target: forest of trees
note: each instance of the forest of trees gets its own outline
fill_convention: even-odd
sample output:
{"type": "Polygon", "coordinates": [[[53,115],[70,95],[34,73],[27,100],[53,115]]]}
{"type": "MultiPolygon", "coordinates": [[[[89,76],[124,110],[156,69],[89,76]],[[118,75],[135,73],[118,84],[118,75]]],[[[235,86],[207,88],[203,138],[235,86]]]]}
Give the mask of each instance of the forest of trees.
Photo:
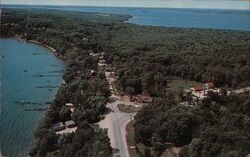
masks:
{"type": "Polygon", "coordinates": [[[115,15],[103,16],[97,13],[84,13],[74,12],[38,10],[31,10],[29,26],[25,27],[27,20],[27,15],[28,11],[18,12],[18,10],[13,10],[6,13],[3,17],[3,21],[12,21],[7,23],[3,24],[3,35],[9,35],[15,33],[24,36],[26,33],[28,39],[35,39],[57,48],[59,53],[66,56],[72,54],[71,50],[75,47],[82,49],[107,52],[105,57],[106,61],[116,67],[117,73],[119,77],[119,84],[124,91],[129,87],[134,88],[136,94],[142,91],[147,91],[153,96],[163,96],[168,81],[177,77],[200,82],[212,81],[217,86],[223,86],[231,88],[248,85],[250,81],[250,33],[242,31],[218,30],[207,29],[177,28],[170,28],[147,26],[141,26],[122,22],[126,20],[131,16],[123,15],[115,15]],[[18,14],[12,17],[11,14],[18,14]],[[12,31],[4,31],[8,29],[12,31]]]}
{"type": "Polygon", "coordinates": [[[12,9],[3,9],[1,28],[1,36],[8,37],[13,37],[17,35],[28,40],[36,40],[43,44],[46,44],[56,49],[56,54],[67,62],[67,69],[64,75],[65,84],[59,90],[53,103],[40,124],[35,134],[37,142],[30,152],[31,156],[44,156],[48,155],[57,156],[110,156],[112,152],[106,130],[94,131],[88,124],[100,121],[100,116],[106,112],[105,105],[110,93],[103,71],[97,68],[98,58],[90,56],[89,52],[100,52],[105,51],[105,61],[114,67],[119,78],[117,84],[123,91],[133,94],[148,92],[151,96],[163,98],[145,107],[136,115],[136,141],[152,146],[160,153],[165,149],[164,142],[172,142],[178,146],[186,146],[191,157],[206,157],[215,156],[222,157],[227,156],[240,157],[249,153],[249,112],[249,95],[242,96],[222,97],[215,96],[200,103],[196,108],[190,109],[179,105],[165,91],[169,80],[180,78],[201,82],[210,81],[214,82],[216,86],[233,87],[249,85],[250,79],[250,32],[223,30],[180,28],[171,28],[146,26],[124,23],[131,16],[125,15],[117,15],[107,14],[108,16],[96,13],[84,13],[65,11],[46,10],[32,9],[28,19],[28,10],[12,9]],[[51,124],[69,119],[68,109],[62,106],[67,102],[71,102],[77,105],[76,112],[71,116],[78,125],[78,130],[72,134],[58,137],[50,128],[51,124]],[[94,77],[87,71],[93,68],[97,73],[94,77]]]}
{"type": "Polygon", "coordinates": [[[217,30],[189,29],[166,28],[158,27],[147,27],[130,25],[126,25],[118,31],[109,44],[107,56],[107,61],[116,65],[124,65],[119,70],[119,83],[125,90],[128,85],[134,88],[136,92],[140,92],[146,90],[153,96],[159,96],[163,97],[163,93],[167,86],[167,82],[178,77],[183,79],[194,80],[200,82],[212,81],[218,87],[222,86],[232,88],[239,86],[249,85],[250,77],[250,33],[248,32],[217,30]]]}
{"type": "Polygon", "coordinates": [[[192,108],[177,104],[177,102],[169,97],[168,99],[157,101],[150,105],[144,107],[135,117],[135,133],[136,141],[152,147],[159,154],[163,152],[166,148],[168,142],[172,143],[176,146],[183,146],[183,148],[186,152],[184,156],[187,157],[246,157],[250,152],[250,135],[249,131],[250,127],[250,93],[237,96],[221,96],[214,94],[209,95],[208,98],[200,102],[196,107],[192,108]]]}

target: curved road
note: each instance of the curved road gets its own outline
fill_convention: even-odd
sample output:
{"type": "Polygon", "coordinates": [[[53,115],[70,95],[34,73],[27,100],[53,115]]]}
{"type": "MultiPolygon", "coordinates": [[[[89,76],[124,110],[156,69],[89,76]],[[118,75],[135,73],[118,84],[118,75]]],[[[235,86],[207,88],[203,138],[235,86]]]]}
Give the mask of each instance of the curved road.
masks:
{"type": "Polygon", "coordinates": [[[132,119],[132,118],[135,114],[136,113],[131,114],[122,112],[121,113],[117,107],[117,104],[122,103],[123,103],[123,101],[117,100],[115,101],[107,104],[107,107],[112,111],[107,115],[106,115],[104,120],[103,120],[98,123],[101,128],[107,128],[108,130],[108,135],[110,139],[111,145],[114,151],[114,156],[127,157],[129,157],[128,149],[127,145],[126,136],[126,126],[132,119]]]}
{"type": "MultiPolygon", "coordinates": [[[[118,157],[129,157],[129,155],[126,138],[126,125],[127,125],[129,121],[131,121],[135,114],[135,113],[129,114],[131,113],[126,113],[122,112],[117,108],[117,104],[130,104],[134,102],[119,100],[119,96],[112,94],[111,98],[114,99],[112,98],[116,99],[112,102],[107,103],[107,107],[109,108],[111,112],[104,117],[106,118],[98,123],[101,128],[107,128],[108,130],[108,135],[110,139],[111,145],[113,149],[113,156],[118,157]]],[[[112,79],[108,77],[110,73],[109,72],[105,72],[106,77],[108,81],[110,84],[110,90],[114,90],[112,86],[111,85],[112,79]]]]}

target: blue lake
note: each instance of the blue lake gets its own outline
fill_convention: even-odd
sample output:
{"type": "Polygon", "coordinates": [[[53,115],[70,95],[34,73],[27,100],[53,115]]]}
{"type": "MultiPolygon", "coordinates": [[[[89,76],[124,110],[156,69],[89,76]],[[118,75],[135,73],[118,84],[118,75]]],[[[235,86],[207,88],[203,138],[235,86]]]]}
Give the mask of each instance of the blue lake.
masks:
{"type": "Polygon", "coordinates": [[[2,155],[19,157],[27,156],[28,150],[34,141],[33,136],[34,131],[37,126],[39,121],[43,115],[44,111],[26,111],[32,109],[44,109],[50,107],[47,103],[53,100],[58,88],[62,82],[62,76],[65,65],[47,49],[38,45],[30,43],[22,43],[13,39],[0,39],[0,55],[5,57],[0,58],[1,76],[1,120],[1,151],[2,155]],[[50,89],[46,88],[50,85],[50,89]],[[39,76],[43,74],[43,77],[39,76]]]}
{"type": "Polygon", "coordinates": [[[242,30],[246,30],[250,31],[250,10],[224,10],[202,9],[171,9],[149,8],[120,8],[98,7],[56,7],[53,9],[71,10],[75,11],[90,12],[94,12],[126,14],[134,16],[127,22],[143,25],[163,26],[170,27],[185,27],[204,28],[223,29],[242,30]]]}
{"type": "Polygon", "coordinates": [[[8,5],[5,7],[18,8],[27,8],[31,7],[34,8],[47,9],[66,10],[70,11],[91,12],[109,13],[122,14],[127,14],[133,16],[128,22],[143,25],[163,26],[170,27],[182,27],[201,28],[224,29],[241,30],[250,31],[250,10],[239,10],[217,9],[187,9],[149,8],[136,8],[114,7],[86,7],[80,6],[82,7],[72,6],[24,6],[12,5],[8,5]]]}

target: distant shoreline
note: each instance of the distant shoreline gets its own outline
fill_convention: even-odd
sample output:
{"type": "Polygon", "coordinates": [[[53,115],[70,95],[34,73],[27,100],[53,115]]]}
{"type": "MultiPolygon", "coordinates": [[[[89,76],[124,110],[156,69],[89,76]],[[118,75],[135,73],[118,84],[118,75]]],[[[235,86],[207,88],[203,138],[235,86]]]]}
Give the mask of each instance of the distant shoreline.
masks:
{"type": "Polygon", "coordinates": [[[48,9],[61,8],[70,7],[75,8],[82,8],[86,7],[91,8],[123,8],[140,9],[168,9],[185,10],[192,10],[190,9],[197,10],[215,10],[236,11],[250,11],[250,0],[248,0],[244,1],[247,2],[249,1],[249,8],[219,8],[193,7],[155,7],[151,6],[151,7],[144,6],[139,7],[141,6],[103,6],[85,5],[78,5],[80,6],[74,5],[51,5],[33,4],[2,4],[2,7],[5,8],[21,8],[19,9],[26,8],[43,9],[48,9]],[[36,8],[37,7],[39,8],[36,8]]]}
{"type": "Polygon", "coordinates": [[[92,13],[94,14],[99,13],[119,15],[128,15],[131,17],[123,22],[144,26],[152,26],[170,28],[174,27],[178,28],[213,29],[239,31],[250,31],[249,23],[250,7],[250,2],[249,4],[249,10],[225,9],[216,9],[208,8],[210,9],[194,8],[154,8],[132,7],[113,7],[75,6],[69,6],[35,5],[3,5],[3,8],[10,9],[32,9],[32,13],[35,9],[47,11],[52,10],[60,12],[61,11],[65,11],[81,13],[92,13]],[[188,18],[188,21],[183,20],[183,18],[188,18]],[[228,22],[232,20],[236,22],[228,22]]]}
{"type": "Polygon", "coordinates": [[[211,4],[211,2],[201,1],[203,2],[198,2],[201,4],[197,4],[197,3],[197,1],[192,0],[190,1],[169,1],[168,3],[164,2],[161,4],[156,5],[152,3],[151,4],[143,5],[138,5],[140,4],[134,5],[130,5],[126,4],[122,5],[102,4],[82,4],[78,5],[56,4],[43,4],[39,3],[35,4],[13,3],[5,3],[1,5],[6,6],[28,6],[47,7],[93,7],[120,8],[143,8],[162,9],[209,9],[228,10],[249,10],[250,12],[250,0],[243,0],[235,2],[233,1],[227,1],[225,0],[219,3],[218,2],[211,4]],[[237,7],[236,3],[237,4],[239,5],[237,7]]]}

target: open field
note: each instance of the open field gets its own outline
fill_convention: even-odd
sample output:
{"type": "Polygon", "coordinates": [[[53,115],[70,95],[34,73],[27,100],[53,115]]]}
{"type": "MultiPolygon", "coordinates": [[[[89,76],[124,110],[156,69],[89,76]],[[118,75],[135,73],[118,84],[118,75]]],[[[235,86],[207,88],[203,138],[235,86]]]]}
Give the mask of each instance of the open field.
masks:
{"type": "Polygon", "coordinates": [[[174,90],[172,91],[177,91],[181,89],[187,89],[193,86],[198,85],[202,85],[202,83],[194,81],[180,79],[178,80],[173,80],[168,83],[168,85],[167,89],[174,90]]]}

